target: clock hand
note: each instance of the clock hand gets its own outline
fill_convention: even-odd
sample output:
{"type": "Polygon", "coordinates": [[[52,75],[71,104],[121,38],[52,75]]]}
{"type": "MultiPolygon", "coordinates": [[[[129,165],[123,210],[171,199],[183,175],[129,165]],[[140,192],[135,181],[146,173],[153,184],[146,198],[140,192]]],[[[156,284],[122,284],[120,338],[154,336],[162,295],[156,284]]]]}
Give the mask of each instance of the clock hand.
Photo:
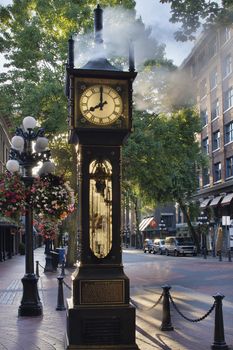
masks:
{"type": "Polygon", "coordinates": [[[102,108],[103,106],[103,86],[100,86],[100,110],[104,109],[102,108]]]}
{"type": "Polygon", "coordinates": [[[100,104],[95,105],[97,106],[91,107],[90,106],[90,111],[94,111],[95,109],[100,107],[100,104]]]}
{"type": "Polygon", "coordinates": [[[92,113],[95,109],[100,108],[100,110],[103,110],[103,106],[108,103],[106,102],[108,101],[103,101],[105,102],[100,102],[100,103],[93,107],[90,107],[90,111],[92,111],[92,113]]]}

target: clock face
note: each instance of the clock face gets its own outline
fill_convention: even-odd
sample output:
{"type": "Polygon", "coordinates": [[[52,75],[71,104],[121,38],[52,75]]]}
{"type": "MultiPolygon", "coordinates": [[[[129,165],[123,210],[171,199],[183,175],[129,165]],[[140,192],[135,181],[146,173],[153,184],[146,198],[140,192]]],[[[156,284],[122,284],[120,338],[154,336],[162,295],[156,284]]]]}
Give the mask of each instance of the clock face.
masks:
{"type": "Polygon", "coordinates": [[[122,98],[115,89],[110,86],[102,84],[91,86],[84,90],[81,96],[80,101],[80,109],[82,114],[90,123],[98,125],[109,125],[115,122],[122,114],[123,109],[122,98]]]}

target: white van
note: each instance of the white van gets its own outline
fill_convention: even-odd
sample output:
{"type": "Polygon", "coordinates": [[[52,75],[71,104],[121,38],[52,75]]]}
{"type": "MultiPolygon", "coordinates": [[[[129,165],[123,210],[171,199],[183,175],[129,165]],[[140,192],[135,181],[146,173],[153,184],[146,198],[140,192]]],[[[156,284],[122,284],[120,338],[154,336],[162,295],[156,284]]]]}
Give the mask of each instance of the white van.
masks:
{"type": "Polygon", "coordinates": [[[190,255],[196,256],[197,254],[197,248],[191,238],[184,237],[180,237],[170,236],[171,237],[166,237],[165,242],[164,248],[166,256],[167,255],[172,254],[175,256],[183,255],[184,256],[187,254],[192,254],[190,255]]]}

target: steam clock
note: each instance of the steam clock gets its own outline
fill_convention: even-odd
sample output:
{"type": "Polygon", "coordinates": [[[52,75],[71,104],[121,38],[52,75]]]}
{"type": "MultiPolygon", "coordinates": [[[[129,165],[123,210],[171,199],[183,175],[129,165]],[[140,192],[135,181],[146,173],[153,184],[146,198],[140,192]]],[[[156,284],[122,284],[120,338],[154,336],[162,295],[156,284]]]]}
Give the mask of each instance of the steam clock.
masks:
{"type": "MultiPolygon", "coordinates": [[[[74,41],[69,39],[69,56],[67,68],[67,84],[66,89],[69,106],[69,142],[78,144],[79,152],[79,223],[81,251],[78,267],[72,277],[72,298],[67,300],[67,326],[66,341],[67,349],[115,349],[122,350],[138,348],[135,342],[135,308],[130,304],[129,289],[129,279],[123,272],[121,242],[121,152],[122,144],[131,131],[132,123],[132,83],[136,76],[134,68],[132,49],[129,55],[129,71],[123,71],[116,68],[104,57],[91,60],[82,68],[74,68],[74,41]]],[[[95,46],[102,51],[102,10],[99,5],[95,10],[95,46]]]]}

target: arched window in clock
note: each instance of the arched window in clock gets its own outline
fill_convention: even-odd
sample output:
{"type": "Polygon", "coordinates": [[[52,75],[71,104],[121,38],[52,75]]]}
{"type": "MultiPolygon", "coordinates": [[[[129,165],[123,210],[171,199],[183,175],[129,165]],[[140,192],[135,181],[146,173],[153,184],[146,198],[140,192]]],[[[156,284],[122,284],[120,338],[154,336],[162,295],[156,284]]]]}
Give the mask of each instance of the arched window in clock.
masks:
{"type": "Polygon", "coordinates": [[[89,166],[89,229],[90,247],[94,255],[98,258],[105,258],[109,254],[112,247],[112,167],[110,161],[103,159],[98,159],[92,160],[89,166]]]}

